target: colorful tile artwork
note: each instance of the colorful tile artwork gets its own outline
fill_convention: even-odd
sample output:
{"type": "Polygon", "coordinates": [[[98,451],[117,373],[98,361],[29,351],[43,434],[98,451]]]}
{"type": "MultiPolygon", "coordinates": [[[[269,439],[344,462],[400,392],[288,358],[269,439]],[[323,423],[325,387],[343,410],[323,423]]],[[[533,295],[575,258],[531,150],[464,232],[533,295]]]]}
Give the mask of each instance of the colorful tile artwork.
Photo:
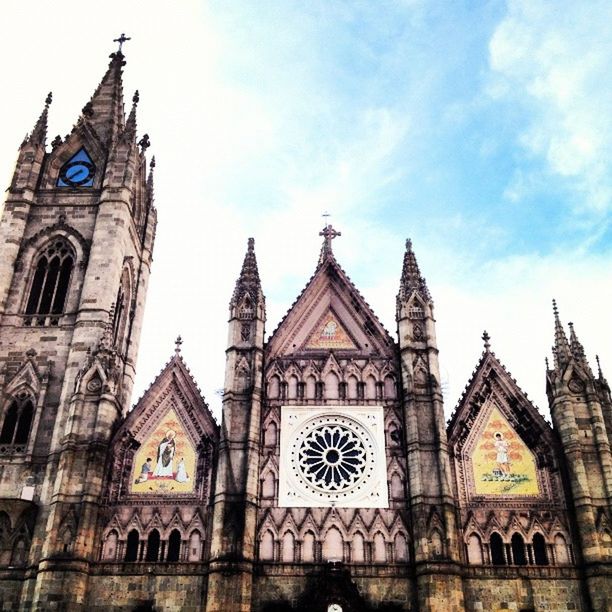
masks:
{"type": "Polygon", "coordinates": [[[481,495],[539,495],[539,490],[535,461],[533,455],[522,440],[511,427],[506,419],[497,408],[493,408],[485,426],[480,435],[471,457],[474,477],[474,483],[475,493],[481,495]]]}
{"type": "Polygon", "coordinates": [[[175,412],[171,409],[161,420],[155,429],[142,445],[135,456],[131,485],[131,493],[154,494],[168,494],[193,492],[196,461],[195,452],[188,437],[175,412]]]}
{"type": "Polygon", "coordinates": [[[307,340],[305,348],[310,349],[355,349],[356,347],[346,331],[330,311],[328,314],[320,320],[314,331],[307,340]]]}

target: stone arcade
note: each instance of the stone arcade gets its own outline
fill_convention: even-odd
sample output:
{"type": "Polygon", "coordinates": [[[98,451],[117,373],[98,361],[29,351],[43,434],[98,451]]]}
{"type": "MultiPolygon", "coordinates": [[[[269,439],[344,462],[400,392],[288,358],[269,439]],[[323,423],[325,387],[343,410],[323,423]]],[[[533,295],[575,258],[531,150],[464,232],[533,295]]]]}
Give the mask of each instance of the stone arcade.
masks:
{"type": "Polygon", "coordinates": [[[397,298],[397,336],[389,335],[332,254],[333,227],[323,229],[323,246],[313,276],[274,332],[265,340],[266,308],[251,238],[231,300],[222,425],[215,423],[177,347],[168,363],[132,411],[130,401],[156,227],[152,160],[147,164],[148,137],[136,135],[137,94],[126,119],[121,85],[124,56],[119,49],[69,136],[45,144],[50,96],[34,128],[21,145],[0,226],[0,609],[5,610],[147,610],[364,612],[369,611],[611,610],[612,405],[609,386],[600,370],[594,375],[573,327],[568,335],[554,309],[554,360],[545,375],[554,429],[548,425],[493,352],[486,334],[483,354],[448,425],[444,421],[433,303],[409,241],[406,247],[397,298]]]}

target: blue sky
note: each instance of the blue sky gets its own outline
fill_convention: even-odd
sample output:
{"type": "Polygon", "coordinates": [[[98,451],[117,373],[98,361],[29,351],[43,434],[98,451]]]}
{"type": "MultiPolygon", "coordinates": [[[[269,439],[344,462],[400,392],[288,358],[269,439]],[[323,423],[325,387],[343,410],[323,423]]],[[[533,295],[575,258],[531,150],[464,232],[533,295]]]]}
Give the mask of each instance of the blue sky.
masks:
{"type": "Polygon", "coordinates": [[[228,301],[249,236],[254,236],[268,305],[268,328],[271,332],[315,268],[325,210],[342,234],[334,246],[339,260],[391,333],[395,333],[394,308],[405,238],[410,236],[435,300],[447,412],[452,409],[480,354],[482,329],[490,331],[494,350],[541,409],[545,407],[543,361],[552,341],[551,297],[557,298],[564,321],[573,320],[591,359],[596,351],[612,378],[612,239],[609,220],[612,207],[612,6],[609,2],[529,1],[464,2],[413,0],[390,2],[111,2],[92,30],[80,2],[6,2],[0,33],[0,52],[19,61],[6,63],[2,73],[12,95],[3,101],[0,176],[8,176],[18,144],[39,113],[48,89],[54,90],[49,137],[68,132],[105,69],[113,38],[124,30],[133,39],[126,44],[125,103],[140,89],[139,130],[149,132],[158,163],[156,185],[159,227],[136,389],[139,394],[171,354],[175,335],[184,335],[183,353],[209,401],[219,410],[215,390],[222,387],[228,301]]]}

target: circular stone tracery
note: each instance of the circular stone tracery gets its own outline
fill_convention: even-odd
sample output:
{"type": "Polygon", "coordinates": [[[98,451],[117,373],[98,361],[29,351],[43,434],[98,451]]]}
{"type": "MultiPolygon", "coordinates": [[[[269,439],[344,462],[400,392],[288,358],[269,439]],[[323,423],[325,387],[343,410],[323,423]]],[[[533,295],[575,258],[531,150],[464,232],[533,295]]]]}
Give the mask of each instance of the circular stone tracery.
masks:
{"type": "Polygon", "coordinates": [[[367,455],[363,440],[353,431],[343,424],[335,423],[320,425],[308,433],[302,440],[298,453],[298,465],[305,479],[313,486],[318,489],[329,492],[342,491],[351,487],[359,480],[365,471],[367,455]]]}

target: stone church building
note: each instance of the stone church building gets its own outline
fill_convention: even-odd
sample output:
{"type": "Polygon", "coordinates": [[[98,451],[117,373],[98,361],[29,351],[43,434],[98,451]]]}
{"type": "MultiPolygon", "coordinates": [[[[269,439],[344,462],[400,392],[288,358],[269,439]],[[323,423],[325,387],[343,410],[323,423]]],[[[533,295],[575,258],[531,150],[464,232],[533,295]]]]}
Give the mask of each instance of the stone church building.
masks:
{"type": "Polygon", "coordinates": [[[336,230],[326,225],[312,277],[276,329],[266,338],[266,304],[257,268],[254,241],[250,239],[229,306],[229,328],[221,425],[216,422],[181,356],[180,345],[135,407],[130,405],[156,228],[152,161],[146,159],[149,137],[137,135],[137,93],[126,118],[122,90],[123,53],[117,52],[70,134],[46,144],[49,97],[39,119],[21,145],[0,224],[0,610],[161,610],[223,612],[512,611],[603,611],[612,609],[612,406],[610,388],[600,369],[594,374],[573,327],[565,328],[554,308],[553,358],[544,377],[554,426],[548,425],[492,350],[485,333],[483,353],[448,424],[444,420],[433,302],[408,240],[396,297],[397,334],[387,332],[332,253],[336,230]]]}

